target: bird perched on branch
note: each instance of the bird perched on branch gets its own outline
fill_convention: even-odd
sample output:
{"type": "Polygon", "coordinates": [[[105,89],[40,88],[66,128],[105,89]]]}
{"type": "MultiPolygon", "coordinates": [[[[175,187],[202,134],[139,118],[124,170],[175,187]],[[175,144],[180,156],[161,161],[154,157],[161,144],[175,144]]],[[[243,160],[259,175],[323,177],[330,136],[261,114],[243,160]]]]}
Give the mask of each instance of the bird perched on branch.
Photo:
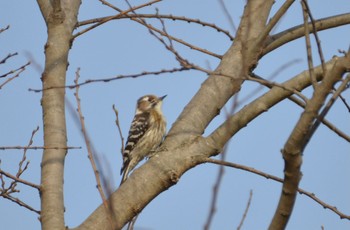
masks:
{"type": "Polygon", "coordinates": [[[138,163],[146,157],[151,155],[161,143],[166,132],[166,122],[165,118],[162,113],[161,108],[163,100],[167,95],[160,97],[153,95],[146,95],[138,99],[136,108],[136,112],[133,120],[131,124],[125,148],[123,154],[123,165],[121,169],[122,179],[122,184],[126,179],[131,170],[133,170],[138,163]]]}

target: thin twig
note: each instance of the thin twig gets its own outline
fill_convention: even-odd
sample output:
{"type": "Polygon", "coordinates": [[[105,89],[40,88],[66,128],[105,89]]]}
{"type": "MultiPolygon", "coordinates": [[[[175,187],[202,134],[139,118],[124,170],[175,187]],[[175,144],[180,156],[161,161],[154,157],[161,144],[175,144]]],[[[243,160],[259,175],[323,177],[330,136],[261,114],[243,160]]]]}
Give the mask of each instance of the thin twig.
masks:
{"type": "Polygon", "coordinates": [[[0,169],[0,174],[1,174],[11,179],[16,182],[22,183],[23,184],[37,189],[40,190],[40,185],[38,185],[28,181],[22,179],[0,169]]]}
{"type": "MultiPolygon", "coordinates": [[[[227,19],[227,20],[229,23],[233,32],[236,33],[237,29],[237,27],[236,27],[233,19],[230,13],[225,4],[224,0],[218,0],[223,12],[227,19]]],[[[231,40],[233,40],[232,38],[231,40]]]]}
{"type": "Polygon", "coordinates": [[[11,71],[5,74],[0,76],[0,78],[2,77],[6,77],[8,75],[16,72],[17,71],[18,71],[17,74],[12,77],[9,78],[0,85],[0,89],[8,83],[14,79],[20,76],[20,75],[24,70],[25,72],[26,65],[27,67],[30,63],[29,61],[28,63],[22,66],[16,70],[11,71]]]}
{"type": "MultiPolygon", "coordinates": [[[[18,193],[19,191],[20,190],[16,189],[18,183],[22,183],[22,184],[38,189],[40,192],[40,186],[22,179],[19,177],[28,169],[29,161],[26,161],[26,153],[27,149],[24,149],[22,158],[19,163],[18,168],[16,175],[13,175],[0,169],[1,186],[2,186],[0,190],[0,196],[10,200],[15,203],[19,205],[37,213],[37,215],[41,213],[19,199],[10,195],[13,193],[18,193]],[[6,189],[5,185],[5,181],[3,178],[4,175],[12,180],[10,184],[6,189]]],[[[39,127],[37,127],[32,133],[28,144],[27,147],[29,147],[33,144],[33,139],[35,135],[39,129],[39,127]]]]}
{"type": "Polygon", "coordinates": [[[347,102],[345,98],[341,95],[339,95],[340,98],[347,109],[350,114],[350,106],[347,102]]]}
{"type": "Polygon", "coordinates": [[[16,150],[25,149],[34,150],[49,149],[53,149],[57,150],[62,149],[68,150],[69,149],[81,149],[81,147],[74,147],[70,146],[66,147],[54,147],[38,146],[29,146],[31,147],[25,146],[0,146],[0,150],[16,150]]]}
{"type": "MultiPolygon", "coordinates": [[[[168,34],[165,34],[164,31],[158,29],[149,24],[145,23],[145,20],[142,18],[137,16],[139,15],[135,13],[134,12],[134,16],[138,18],[131,18],[130,19],[139,23],[142,25],[146,26],[148,29],[156,32],[163,36],[169,37],[168,38],[186,46],[187,46],[192,49],[218,58],[221,59],[222,57],[222,56],[201,48],[188,43],[182,40],[172,36],[168,34]]],[[[122,12],[122,10],[103,0],[99,0],[107,3],[105,4],[109,6],[113,9],[117,10],[118,12],[122,12]]]]}
{"type": "Polygon", "coordinates": [[[1,28],[0,30],[0,34],[1,33],[9,29],[10,27],[10,25],[8,25],[4,28],[1,28]]]}
{"type": "Polygon", "coordinates": [[[39,216],[41,212],[35,209],[19,199],[14,197],[9,194],[2,194],[0,195],[7,199],[25,208],[27,208],[27,209],[36,213],[37,213],[39,216]]]}
{"type": "Polygon", "coordinates": [[[293,93],[299,97],[305,102],[309,101],[308,100],[307,97],[306,97],[300,92],[292,88],[287,87],[282,84],[274,82],[269,81],[264,79],[253,73],[252,72],[249,76],[248,74],[247,80],[248,80],[252,81],[257,82],[268,87],[274,87],[272,86],[278,87],[285,90],[289,91],[293,93]]]}
{"type": "MultiPolygon", "coordinates": [[[[206,218],[206,222],[204,226],[204,230],[209,230],[215,214],[216,213],[216,209],[219,192],[220,187],[223,177],[225,169],[224,166],[220,165],[219,164],[218,174],[212,189],[212,195],[211,202],[207,219],[206,218]]],[[[225,148],[223,152],[221,154],[221,160],[225,160],[226,153],[228,148],[228,146],[225,146],[225,148]]]]}
{"type": "MultiPolygon", "coordinates": [[[[90,143],[91,143],[85,126],[85,122],[81,106],[81,100],[79,97],[79,90],[80,86],[76,87],[76,91],[74,94],[76,99],[77,105],[77,111],[79,115],[80,125],[81,123],[81,128],[87,149],[88,153],[88,157],[92,166],[94,172],[95,178],[97,185],[97,187],[105,208],[106,209],[107,217],[109,220],[112,230],[113,228],[113,219],[112,210],[108,203],[107,199],[103,191],[101,183],[100,174],[97,168],[96,163],[94,158],[94,154],[90,143]]],[[[74,81],[76,85],[77,84],[80,76],[79,74],[80,68],[78,68],[76,72],[76,77],[74,81]]]]}
{"type": "MultiPolygon", "coordinates": [[[[193,23],[198,24],[204,27],[209,27],[219,32],[223,33],[232,41],[234,40],[234,36],[231,35],[229,31],[223,29],[212,23],[205,22],[199,19],[194,19],[183,16],[168,15],[162,14],[157,15],[155,14],[123,14],[125,15],[121,15],[118,19],[123,19],[144,18],[160,18],[175,21],[181,21],[189,23],[193,23]]],[[[77,27],[84,26],[90,24],[99,23],[97,22],[103,21],[109,18],[114,17],[112,16],[108,16],[106,17],[96,18],[83,21],[77,23],[77,27]]],[[[112,8],[116,10],[120,10],[111,4],[105,1],[103,1],[105,4],[112,8]]],[[[113,15],[116,16],[118,15],[113,15]]]]}
{"type": "Polygon", "coordinates": [[[127,75],[119,75],[114,77],[98,79],[89,79],[83,82],[77,84],[62,86],[50,87],[42,89],[31,89],[30,87],[29,91],[37,92],[42,92],[43,90],[47,90],[59,88],[65,88],[74,89],[74,88],[93,83],[104,82],[108,82],[116,80],[131,78],[136,78],[149,75],[158,75],[168,73],[180,72],[181,71],[189,70],[188,68],[180,67],[182,68],[165,69],[157,71],[144,71],[140,73],[127,75]]]}
{"type": "Polygon", "coordinates": [[[245,220],[250,207],[251,202],[253,194],[253,192],[254,191],[250,190],[249,197],[246,207],[245,211],[244,212],[239,225],[237,228],[237,230],[240,230],[242,227],[245,220]]]}
{"type": "MultiPolygon", "coordinates": [[[[218,199],[220,187],[222,182],[225,170],[224,166],[220,164],[218,171],[217,177],[214,184],[212,191],[212,197],[209,211],[207,219],[205,224],[204,227],[205,230],[209,230],[213,219],[216,212],[217,201],[218,199]]],[[[231,107],[229,112],[225,106],[225,111],[226,119],[227,119],[233,114],[234,114],[239,105],[237,100],[236,100],[239,94],[238,92],[235,96],[234,100],[231,107]]],[[[229,147],[229,143],[227,143],[224,148],[224,149],[220,155],[220,160],[225,161],[227,153],[227,151],[229,147]]]]}
{"type": "Polygon", "coordinates": [[[315,21],[312,15],[311,11],[307,2],[307,0],[302,0],[305,6],[305,8],[307,11],[309,18],[310,18],[313,29],[313,33],[315,37],[318,50],[323,71],[323,74],[325,77],[326,73],[325,62],[323,52],[321,47],[321,43],[319,38],[315,21]]]}
{"type": "MultiPolygon", "coordinates": [[[[336,127],[330,122],[326,119],[324,118],[322,121],[323,124],[338,135],[339,136],[348,142],[350,142],[350,136],[349,136],[336,127]]],[[[305,108],[305,102],[300,100],[294,96],[291,96],[287,98],[296,104],[303,108],[305,108]]],[[[258,75],[254,73],[252,73],[254,77],[257,77],[263,79],[263,78],[258,75]]],[[[267,84],[263,86],[270,88],[274,87],[271,85],[267,85],[267,84]]],[[[240,102],[241,104],[243,103],[241,102],[240,102]]]]}
{"type": "MultiPolygon", "coordinates": [[[[4,74],[0,75],[0,78],[3,78],[11,74],[13,74],[17,72],[18,71],[23,71],[23,69],[26,69],[24,68],[31,64],[31,62],[27,62],[27,63],[18,68],[14,70],[12,70],[4,74]]],[[[12,54],[11,58],[13,56],[12,54]]]]}
{"type": "Polygon", "coordinates": [[[310,37],[310,35],[308,23],[308,11],[305,5],[306,1],[301,1],[302,8],[303,14],[304,23],[305,35],[306,48],[307,52],[307,56],[309,72],[310,77],[313,88],[316,89],[317,85],[317,82],[314,71],[314,67],[313,63],[311,46],[310,37]]]}
{"type": "Polygon", "coordinates": [[[112,107],[115,113],[116,118],[115,123],[117,127],[119,134],[119,135],[121,139],[121,154],[123,160],[124,143],[124,139],[121,129],[119,121],[118,111],[115,106],[114,103],[112,107]]]}
{"type": "MultiPolygon", "coordinates": [[[[17,51],[16,53],[12,53],[11,55],[11,53],[6,56],[5,58],[0,61],[0,64],[4,64],[8,59],[14,56],[18,55],[17,51]]],[[[1,79],[1,75],[0,77],[1,79]]]]}
{"type": "Polygon", "coordinates": [[[99,26],[109,21],[120,18],[122,16],[127,14],[132,11],[148,6],[161,1],[162,0],[154,0],[149,2],[148,2],[138,6],[133,7],[125,11],[121,12],[120,13],[120,14],[108,17],[101,21],[81,31],[77,33],[72,36],[72,40],[73,40],[77,37],[99,26]]]}
{"type": "MultiPolygon", "coordinates": [[[[210,158],[209,158],[205,160],[206,162],[221,165],[238,169],[250,172],[255,174],[266,178],[267,179],[271,179],[278,182],[283,183],[283,179],[280,178],[270,174],[257,170],[254,168],[234,163],[230,162],[223,161],[210,158]]],[[[347,215],[341,212],[334,206],[332,206],[324,202],[318,198],[317,198],[315,194],[307,191],[300,188],[299,187],[297,191],[301,194],[305,195],[320,204],[323,208],[328,209],[332,211],[336,214],[342,219],[346,219],[350,220],[350,215],[347,215]]]]}
{"type": "MultiPolygon", "coordinates": [[[[22,169],[23,164],[26,160],[26,154],[28,149],[26,147],[23,152],[23,155],[21,161],[19,162],[19,166],[16,176],[18,179],[21,175],[27,168],[29,164],[29,161],[27,161],[26,165],[22,169]]],[[[33,143],[33,139],[35,135],[38,131],[39,130],[39,126],[37,126],[37,128],[33,130],[28,144],[27,147],[30,147],[33,143]]]]}
{"type": "MultiPolygon", "coordinates": [[[[265,78],[260,77],[260,78],[265,79],[266,79],[271,82],[274,79],[282,72],[288,68],[293,66],[293,64],[296,64],[302,61],[299,59],[295,59],[290,61],[282,65],[277,69],[269,76],[265,78]]],[[[243,98],[238,101],[240,102],[238,103],[243,104],[259,92],[263,89],[264,89],[264,86],[270,88],[272,88],[271,87],[264,85],[259,85],[259,86],[249,94],[243,98]]],[[[259,76],[257,75],[255,74],[255,76],[259,76]]]]}
{"type": "Polygon", "coordinates": [[[325,117],[329,111],[331,107],[332,107],[336,100],[346,87],[350,80],[350,74],[348,74],[346,78],[339,87],[334,93],[320,113],[315,122],[312,126],[307,134],[304,139],[306,144],[311,138],[319,126],[321,122],[325,117]]]}

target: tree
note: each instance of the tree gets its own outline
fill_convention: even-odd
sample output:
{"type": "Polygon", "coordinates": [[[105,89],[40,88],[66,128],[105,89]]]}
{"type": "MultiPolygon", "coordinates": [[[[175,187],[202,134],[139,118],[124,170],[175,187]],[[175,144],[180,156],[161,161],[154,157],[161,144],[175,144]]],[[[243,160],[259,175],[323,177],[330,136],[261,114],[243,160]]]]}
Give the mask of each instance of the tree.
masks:
{"type": "MultiPolygon", "coordinates": [[[[159,0],[148,2],[138,6],[126,5],[123,9],[101,0],[102,6],[112,10],[113,15],[85,20],[85,16],[80,16],[86,3],[81,5],[81,1],[45,1],[37,0],[47,28],[47,40],[45,44],[45,62],[41,77],[42,87],[38,90],[31,90],[32,95],[37,91],[41,93],[43,149],[41,164],[40,186],[33,186],[40,191],[40,221],[43,229],[64,229],[66,224],[64,193],[64,176],[70,156],[74,157],[76,144],[67,145],[67,136],[73,135],[68,131],[73,122],[67,125],[66,110],[73,103],[65,99],[70,90],[74,90],[78,108],[78,116],[73,112],[72,117],[81,117],[77,125],[82,126],[84,139],[93,167],[98,189],[103,203],[75,229],[120,229],[162,193],[181,181],[183,174],[204,163],[210,163],[241,169],[282,182],[282,186],[270,219],[269,229],[285,229],[293,211],[298,192],[304,194],[330,210],[331,214],[349,220],[349,217],[318,198],[311,193],[299,188],[301,177],[303,154],[308,155],[308,144],[320,127],[328,127],[327,131],[338,135],[341,142],[349,142],[350,137],[324,118],[339,96],[344,99],[336,102],[343,108],[349,108],[342,94],[348,88],[350,60],[348,51],[341,51],[336,57],[329,58],[323,54],[323,47],[330,45],[321,41],[319,32],[350,24],[350,14],[341,14],[321,19],[313,18],[313,9],[303,0],[301,4],[288,0],[273,7],[274,1],[248,1],[242,11],[234,38],[230,33],[213,24],[185,17],[174,16],[157,11],[154,13],[142,14],[138,12],[144,8],[155,5],[159,0]],[[113,190],[109,189],[110,177],[116,170],[108,174],[108,165],[90,143],[95,143],[92,133],[97,129],[87,131],[83,118],[84,102],[90,95],[81,94],[79,90],[99,82],[115,82],[119,79],[142,77],[142,81],[147,75],[179,74],[194,75],[197,70],[200,76],[207,76],[196,93],[192,88],[193,96],[171,126],[165,139],[155,156],[134,171],[123,185],[113,190]],[[97,30],[103,25],[113,25],[125,18],[129,19],[145,28],[150,37],[167,49],[168,55],[175,58],[176,62],[172,62],[172,67],[165,69],[158,62],[156,66],[159,70],[143,71],[146,67],[141,64],[140,74],[133,69],[129,75],[120,75],[110,78],[97,78],[79,82],[79,78],[84,72],[84,68],[72,70],[68,62],[80,40],[97,30]],[[256,119],[283,102],[286,98],[298,104],[290,108],[302,107],[297,120],[285,122],[288,131],[281,146],[272,145],[275,152],[278,148],[282,148],[283,161],[279,165],[281,179],[254,169],[225,161],[229,141],[236,136],[256,119]],[[306,56],[308,67],[276,82],[267,79],[261,66],[267,55],[278,52],[285,57],[292,50],[283,47],[289,46],[295,39],[304,37],[306,48],[301,56],[306,56]],[[172,34],[167,21],[175,19],[175,23],[188,22],[205,26],[215,30],[231,39],[231,44],[222,54],[206,51],[207,47],[196,46],[189,42],[180,40],[172,34]],[[184,57],[183,52],[184,47],[193,49],[218,59],[217,66],[212,70],[196,63],[195,58],[184,57]],[[302,24],[274,33],[273,29],[279,24],[284,24],[283,17],[292,6],[299,10],[302,24]],[[241,91],[250,86],[252,81],[268,88],[262,94],[253,88],[254,97],[245,103],[240,100],[241,91]],[[215,120],[233,97],[232,108],[223,118],[215,120]],[[66,76],[76,80],[74,84],[67,84],[66,76]],[[317,66],[313,63],[317,59],[321,60],[317,66]],[[217,154],[221,159],[214,158],[217,154]]],[[[23,174],[12,175],[3,170],[1,176],[10,178],[17,183],[31,184],[18,178],[23,174]]],[[[134,81],[128,81],[127,85],[135,98],[141,96],[134,81]]],[[[103,76],[103,64],[110,60],[103,60],[103,55],[97,55],[96,62],[103,76]]],[[[120,110],[134,106],[120,98],[116,106],[120,110]]],[[[248,145],[256,143],[259,139],[252,130],[248,145]]],[[[211,211],[206,226],[209,230],[211,217],[216,211],[211,211]]],[[[115,61],[117,66],[125,64],[121,58],[115,61]]],[[[100,42],[90,38],[90,47],[100,42]]],[[[7,191],[3,184],[2,193],[6,199],[7,191]]],[[[260,125],[267,130],[274,124],[260,125]]],[[[347,129],[348,124],[337,123],[347,129]]],[[[158,77],[155,84],[162,85],[158,77]]],[[[84,113],[88,120],[91,113],[84,113]]],[[[183,79],[185,85],[191,80],[183,79]]],[[[125,35],[120,31],[117,37],[125,35]]],[[[92,88],[89,94],[96,94],[92,88]]],[[[180,97],[178,91],[173,97],[180,97]]],[[[116,135],[109,140],[117,140],[116,135]]],[[[213,197],[213,210],[216,204],[213,197]]],[[[343,50],[348,47],[336,47],[343,50]]],[[[5,145],[4,150],[11,151],[5,145]]],[[[117,53],[122,57],[127,54],[117,53]]],[[[217,188],[221,177],[218,177],[217,188]]],[[[224,8],[230,12],[230,7],[224,8]]],[[[114,148],[114,155],[118,154],[114,148]]],[[[247,213],[253,215],[258,213],[247,213]]]]}

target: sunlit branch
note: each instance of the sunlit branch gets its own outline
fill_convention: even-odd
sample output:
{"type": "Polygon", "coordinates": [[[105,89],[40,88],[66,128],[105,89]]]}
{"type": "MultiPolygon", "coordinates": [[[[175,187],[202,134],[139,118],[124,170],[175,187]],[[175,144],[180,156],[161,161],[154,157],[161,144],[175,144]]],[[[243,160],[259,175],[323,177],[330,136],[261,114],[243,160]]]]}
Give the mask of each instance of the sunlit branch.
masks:
{"type": "MultiPolygon", "coordinates": [[[[302,24],[297,26],[296,26],[281,32],[270,37],[262,53],[264,55],[285,44],[289,42],[304,36],[304,25],[302,24]]],[[[348,14],[343,14],[339,15],[316,20],[313,27],[312,23],[308,23],[310,32],[314,33],[314,28],[315,27],[317,31],[320,31],[340,26],[349,24],[350,22],[350,13],[346,13],[348,14]]]]}

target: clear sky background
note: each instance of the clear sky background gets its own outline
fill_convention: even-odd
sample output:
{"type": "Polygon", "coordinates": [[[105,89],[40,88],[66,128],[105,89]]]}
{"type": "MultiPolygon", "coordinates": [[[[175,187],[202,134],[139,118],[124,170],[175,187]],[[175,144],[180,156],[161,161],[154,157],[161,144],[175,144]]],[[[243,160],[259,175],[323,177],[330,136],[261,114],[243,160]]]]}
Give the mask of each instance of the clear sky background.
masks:
{"type": "MultiPolygon", "coordinates": [[[[1,74],[25,64],[29,59],[32,63],[22,75],[0,90],[0,146],[27,146],[32,131],[39,125],[40,129],[34,138],[34,146],[43,146],[42,119],[40,101],[41,93],[28,92],[28,88],[41,89],[40,75],[44,65],[44,46],[47,37],[45,25],[36,1],[25,1],[13,0],[0,2],[0,28],[10,25],[9,30],[0,34],[0,60],[10,53],[20,53],[0,66],[1,74]]],[[[145,94],[168,95],[164,103],[163,109],[168,121],[168,130],[207,76],[194,70],[178,73],[152,76],[86,85],[80,89],[82,107],[90,137],[103,167],[102,171],[114,189],[118,186],[120,179],[119,173],[122,162],[120,151],[121,143],[114,121],[113,103],[119,109],[121,126],[125,138],[134,113],[136,99],[145,94]]],[[[135,74],[144,71],[154,71],[179,67],[174,56],[142,26],[127,19],[110,22],[76,39],[69,56],[70,65],[67,74],[67,84],[73,84],[76,69],[80,67],[81,80],[106,78],[124,74],[135,74]]],[[[206,221],[212,196],[212,188],[218,172],[218,166],[207,164],[192,169],[183,176],[176,186],[161,194],[142,211],[135,228],[153,230],[202,229],[206,221]]],[[[303,175],[300,187],[317,195],[321,200],[336,207],[345,214],[350,215],[350,186],[348,180],[350,173],[350,144],[322,125],[305,150],[302,169],[303,175]]],[[[226,160],[250,166],[276,176],[283,177],[283,162],[280,151],[299,117],[302,110],[291,102],[284,101],[256,119],[231,139],[226,160]]],[[[281,184],[244,171],[227,168],[220,190],[216,213],[211,229],[235,229],[239,224],[249,196],[249,190],[253,191],[252,202],[243,229],[266,229],[274,213],[281,191],[281,184]]],[[[101,203],[93,173],[81,133],[73,115],[67,109],[68,146],[82,146],[81,150],[70,150],[66,159],[64,190],[67,226],[74,227],[86,219],[101,203]]],[[[138,11],[145,13],[155,13],[156,6],[160,13],[184,16],[209,22],[234,33],[217,0],[168,0],[138,11]]],[[[275,81],[282,82],[307,69],[307,62],[304,39],[299,39],[267,55],[261,60],[255,72],[264,77],[270,77],[285,64],[292,62],[276,75],[275,81]]],[[[350,221],[341,218],[304,195],[299,195],[287,229],[322,229],[350,229],[350,221]]],[[[219,54],[224,54],[231,44],[227,36],[210,28],[191,23],[167,20],[166,25],[168,33],[200,47],[219,54]]],[[[0,217],[1,229],[40,229],[37,215],[7,200],[0,199],[0,217]]],[[[338,50],[347,50],[350,43],[350,26],[345,26],[319,33],[326,61],[338,54],[338,50]]],[[[309,0],[313,15],[316,19],[350,12],[349,0],[309,0]]],[[[188,60],[205,68],[216,68],[219,62],[217,58],[209,56],[174,43],[176,49],[188,60]]],[[[89,0],[83,2],[78,19],[83,20],[116,14],[96,0],[89,0]]],[[[349,113],[339,100],[326,118],[349,135],[350,131],[349,113]]],[[[29,169],[23,174],[22,178],[40,185],[40,172],[41,150],[28,150],[29,169]]],[[[296,1],[273,32],[278,32],[302,23],[302,14],[300,2],[296,1]]],[[[1,168],[15,175],[23,152],[18,150],[0,151],[1,168]]],[[[33,189],[18,184],[20,199],[39,210],[40,206],[39,194],[33,189]]],[[[226,1],[227,7],[237,27],[243,11],[244,1],[226,1]]],[[[239,93],[241,99],[259,87],[256,83],[246,82],[239,93]]],[[[207,128],[206,133],[210,133],[225,118],[223,113],[207,128]]],[[[74,91],[67,89],[67,102],[76,107],[74,91]]],[[[128,9],[124,1],[112,1],[119,7],[128,9]]],[[[319,64],[315,43],[313,43],[315,65],[319,64]]],[[[160,28],[158,20],[146,20],[160,28]]],[[[348,89],[343,95],[350,102],[350,94],[348,89]]],[[[144,1],[132,0],[132,5],[138,5],[144,1]]],[[[277,1],[274,11],[285,1],[277,1]]],[[[305,94],[309,96],[311,91],[306,90],[305,94]]],[[[263,94],[264,90],[254,97],[263,94]]]]}

